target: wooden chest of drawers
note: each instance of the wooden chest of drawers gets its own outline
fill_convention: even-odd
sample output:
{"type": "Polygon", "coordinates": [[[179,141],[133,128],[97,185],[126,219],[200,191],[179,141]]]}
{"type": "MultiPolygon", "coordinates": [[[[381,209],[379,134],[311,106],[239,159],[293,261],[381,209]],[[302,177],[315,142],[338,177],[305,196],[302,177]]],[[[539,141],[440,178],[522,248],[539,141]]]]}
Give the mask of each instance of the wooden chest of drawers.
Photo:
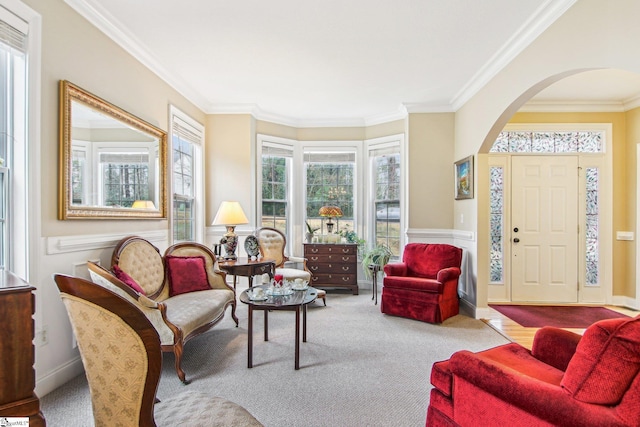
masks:
{"type": "Polygon", "coordinates": [[[357,244],[304,244],[304,255],[307,260],[307,265],[312,274],[312,286],[318,288],[346,288],[351,290],[354,295],[358,295],[357,272],[357,244]]]}
{"type": "Polygon", "coordinates": [[[35,351],[33,342],[34,336],[34,322],[33,317],[35,306],[34,288],[18,277],[3,269],[0,273],[0,352],[1,356],[0,361],[0,419],[7,417],[28,417],[30,427],[40,427],[46,424],[40,408],[38,397],[34,394],[35,382],[35,373],[34,369],[35,351]]]}

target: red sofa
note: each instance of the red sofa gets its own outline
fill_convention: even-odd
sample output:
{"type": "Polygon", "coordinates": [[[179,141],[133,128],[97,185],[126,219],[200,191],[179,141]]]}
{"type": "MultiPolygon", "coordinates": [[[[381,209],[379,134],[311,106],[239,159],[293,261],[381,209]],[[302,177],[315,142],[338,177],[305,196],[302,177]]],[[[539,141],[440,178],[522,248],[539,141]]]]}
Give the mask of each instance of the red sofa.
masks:
{"type": "Polygon", "coordinates": [[[640,426],[640,316],[629,319],[613,319],[597,322],[587,329],[583,336],[557,328],[545,327],[536,332],[531,352],[515,342],[477,353],[458,351],[448,360],[434,363],[431,375],[432,388],[426,422],[426,426],[608,426],[640,426]]]}
{"type": "Polygon", "coordinates": [[[459,313],[459,300],[457,289],[462,257],[462,249],[446,244],[434,244],[410,243],[405,246],[402,263],[387,264],[384,268],[385,276],[383,280],[383,286],[381,300],[381,311],[386,314],[414,319],[431,323],[439,323],[459,313]]]}

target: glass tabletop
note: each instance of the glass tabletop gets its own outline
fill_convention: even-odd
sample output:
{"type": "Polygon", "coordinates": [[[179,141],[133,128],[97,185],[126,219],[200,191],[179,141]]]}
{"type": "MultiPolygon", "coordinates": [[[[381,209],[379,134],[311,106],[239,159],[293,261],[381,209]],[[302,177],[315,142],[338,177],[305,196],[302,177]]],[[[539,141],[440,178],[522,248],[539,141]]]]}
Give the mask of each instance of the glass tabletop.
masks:
{"type": "Polygon", "coordinates": [[[261,285],[248,288],[242,292],[239,297],[240,301],[246,304],[257,306],[279,307],[288,306],[305,305],[314,301],[317,297],[317,288],[309,287],[305,290],[294,290],[291,294],[285,295],[272,295],[267,292],[268,288],[268,285],[261,285]],[[249,292],[253,292],[257,288],[263,289],[265,299],[251,299],[249,292]]]}

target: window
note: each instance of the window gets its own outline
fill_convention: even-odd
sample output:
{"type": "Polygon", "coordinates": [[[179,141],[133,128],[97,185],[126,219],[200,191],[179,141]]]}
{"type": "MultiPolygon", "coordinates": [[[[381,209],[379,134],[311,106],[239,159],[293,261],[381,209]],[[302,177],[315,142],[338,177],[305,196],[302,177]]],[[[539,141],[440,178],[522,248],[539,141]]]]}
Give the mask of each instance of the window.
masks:
{"type": "Polygon", "coordinates": [[[171,127],[172,175],[173,202],[172,217],[173,243],[184,241],[202,241],[204,226],[203,190],[201,185],[204,181],[202,174],[202,150],[204,138],[204,127],[179,110],[172,106],[170,110],[171,120],[171,127]]]}
{"type": "Polygon", "coordinates": [[[152,200],[149,190],[149,185],[150,181],[149,176],[149,156],[148,152],[139,152],[119,153],[111,151],[99,153],[99,159],[101,182],[102,205],[116,207],[132,207],[135,200],[152,200]]]}
{"type": "Polygon", "coordinates": [[[371,214],[367,216],[374,222],[375,226],[371,228],[368,238],[373,243],[368,246],[379,245],[384,245],[391,249],[392,257],[396,258],[400,256],[402,245],[401,222],[403,188],[402,183],[402,136],[393,136],[366,141],[368,155],[369,197],[367,204],[371,214]]]}
{"type": "Polygon", "coordinates": [[[257,216],[259,225],[274,227],[286,233],[289,254],[301,253],[307,224],[318,234],[327,234],[328,218],[319,216],[320,208],[327,205],[339,207],[344,215],[331,219],[334,234],[344,231],[352,232],[372,246],[374,241],[388,245],[395,255],[399,255],[402,245],[402,216],[404,187],[402,166],[404,135],[397,135],[364,141],[300,141],[257,134],[255,199],[258,209],[257,216]],[[362,155],[366,147],[367,155],[362,155]]]}
{"type": "Polygon", "coordinates": [[[28,70],[27,39],[29,24],[0,6],[0,92],[0,268],[10,269],[22,277],[27,278],[27,250],[28,246],[27,219],[28,179],[27,156],[28,132],[27,90],[28,70]]]}
{"type": "Polygon", "coordinates": [[[504,208],[504,168],[501,166],[490,166],[490,181],[489,185],[490,197],[490,276],[490,282],[495,283],[502,283],[504,279],[504,255],[503,242],[504,208]]]}
{"type": "Polygon", "coordinates": [[[376,226],[374,230],[375,234],[375,241],[376,245],[384,245],[391,249],[393,256],[399,256],[400,252],[400,156],[399,152],[393,152],[383,153],[382,150],[375,150],[370,152],[372,156],[371,159],[372,181],[374,188],[374,197],[373,204],[375,212],[376,226]]]}
{"type": "Polygon", "coordinates": [[[312,228],[319,228],[327,233],[326,223],[329,218],[324,218],[319,215],[320,208],[327,205],[339,207],[343,213],[343,217],[331,219],[335,223],[334,233],[344,229],[354,230],[355,223],[354,204],[356,152],[319,152],[309,151],[304,154],[305,177],[306,187],[306,220],[312,228]]]}
{"type": "MultiPolygon", "coordinates": [[[[601,203],[599,199],[599,191],[601,178],[599,166],[585,166],[594,160],[594,154],[603,154],[605,150],[606,131],[602,130],[577,130],[571,129],[549,130],[541,129],[537,130],[520,129],[500,132],[489,153],[510,153],[547,154],[576,153],[581,155],[581,169],[584,169],[583,199],[581,203],[583,214],[581,229],[585,230],[582,250],[584,270],[584,287],[597,287],[601,282],[600,265],[602,261],[600,236],[601,230],[599,226],[601,203]]],[[[489,185],[490,193],[490,261],[489,271],[491,283],[503,283],[505,279],[504,218],[505,214],[504,173],[503,167],[490,167],[489,185]]],[[[577,125],[566,124],[563,128],[572,127],[577,125]]]]}
{"type": "Polygon", "coordinates": [[[286,146],[272,143],[265,143],[262,148],[261,165],[261,174],[262,178],[261,193],[261,220],[260,222],[263,227],[271,227],[279,230],[287,236],[289,228],[288,200],[290,192],[291,171],[292,167],[291,165],[293,152],[291,148],[286,146]]]}

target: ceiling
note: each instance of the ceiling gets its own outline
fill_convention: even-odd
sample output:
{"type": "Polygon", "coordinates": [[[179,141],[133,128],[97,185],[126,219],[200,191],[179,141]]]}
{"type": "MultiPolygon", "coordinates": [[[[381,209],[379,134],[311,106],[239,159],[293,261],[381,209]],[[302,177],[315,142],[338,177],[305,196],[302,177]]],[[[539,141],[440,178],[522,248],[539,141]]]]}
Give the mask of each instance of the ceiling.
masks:
{"type": "MultiPolygon", "coordinates": [[[[404,117],[407,112],[454,112],[515,56],[569,8],[577,0],[329,0],[315,1],[293,0],[182,0],[64,0],[71,6],[151,69],[206,113],[251,113],[257,117],[295,126],[348,126],[373,124],[404,117]]],[[[575,85],[560,86],[543,92],[534,103],[567,99],[576,90],[575,85]]],[[[616,85],[617,100],[630,98],[629,86],[616,85]]],[[[607,86],[589,94],[596,98],[611,97],[611,87],[607,86]]],[[[635,90],[640,94],[640,77],[630,76],[635,90]]]]}

